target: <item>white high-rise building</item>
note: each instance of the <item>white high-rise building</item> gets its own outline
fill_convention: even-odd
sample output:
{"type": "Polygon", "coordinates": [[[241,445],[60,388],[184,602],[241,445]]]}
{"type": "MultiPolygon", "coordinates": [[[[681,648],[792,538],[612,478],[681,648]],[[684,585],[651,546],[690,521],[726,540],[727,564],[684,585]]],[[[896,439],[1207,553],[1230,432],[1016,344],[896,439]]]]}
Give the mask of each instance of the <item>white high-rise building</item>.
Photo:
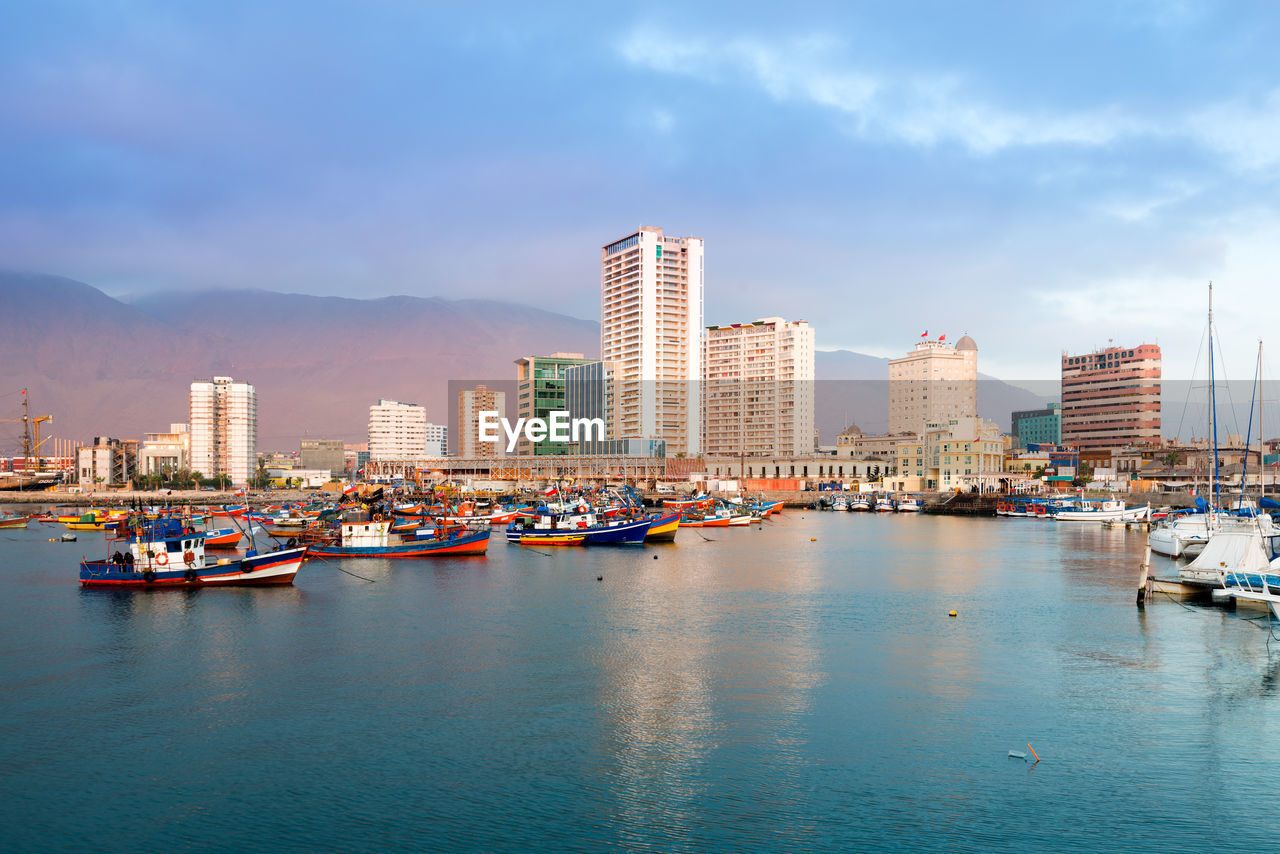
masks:
{"type": "Polygon", "coordinates": [[[254,386],[228,377],[215,377],[210,381],[194,381],[190,387],[189,449],[189,468],[211,478],[228,475],[232,485],[245,485],[257,472],[257,437],[256,392],[254,386]]]}
{"type": "Polygon", "coordinates": [[[703,277],[703,240],[698,237],[665,237],[661,228],[644,227],[601,248],[601,358],[615,364],[615,391],[620,437],[664,438],[668,455],[701,454],[701,395],[698,385],[702,377],[703,277]]]}
{"type": "Polygon", "coordinates": [[[973,339],[965,335],[953,346],[945,342],[945,335],[935,339],[922,340],[908,355],[889,361],[889,433],[921,433],[927,423],[945,423],[952,419],[975,417],[977,413],[977,346],[973,339]]]}
{"type": "Polygon", "coordinates": [[[373,460],[412,460],[427,458],[426,413],[424,406],[385,399],[380,399],[378,403],[369,407],[368,446],[369,458],[373,460]]]}
{"type": "Polygon", "coordinates": [[[748,323],[708,327],[705,341],[704,410],[704,450],[707,455],[795,457],[814,453],[814,393],[815,343],[814,330],[804,321],[787,321],[777,316],[748,323]]]}

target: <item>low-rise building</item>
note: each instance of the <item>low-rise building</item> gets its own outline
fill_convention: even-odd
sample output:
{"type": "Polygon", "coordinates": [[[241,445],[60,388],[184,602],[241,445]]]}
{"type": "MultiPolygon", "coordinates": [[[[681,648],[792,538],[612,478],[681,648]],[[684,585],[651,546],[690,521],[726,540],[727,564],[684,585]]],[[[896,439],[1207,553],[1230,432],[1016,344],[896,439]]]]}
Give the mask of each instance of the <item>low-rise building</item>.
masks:
{"type": "Polygon", "coordinates": [[[122,440],[109,437],[95,437],[92,445],[79,449],[77,456],[77,480],[82,485],[124,486],[130,483],[137,471],[138,442],[134,440],[122,440]]]}
{"type": "Polygon", "coordinates": [[[145,433],[144,438],[138,453],[138,470],[142,475],[171,474],[189,468],[190,436],[187,423],[171,423],[168,432],[145,433]]]}
{"type": "Polygon", "coordinates": [[[704,470],[710,479],[799,479],[812,482],[838,481],[847,482],[877,480],[890,473],[891,463],[879,458],[856,460],[846,457],[823,455],[797,457],[775,458],[723,456],[704,458],[704,470]]]}

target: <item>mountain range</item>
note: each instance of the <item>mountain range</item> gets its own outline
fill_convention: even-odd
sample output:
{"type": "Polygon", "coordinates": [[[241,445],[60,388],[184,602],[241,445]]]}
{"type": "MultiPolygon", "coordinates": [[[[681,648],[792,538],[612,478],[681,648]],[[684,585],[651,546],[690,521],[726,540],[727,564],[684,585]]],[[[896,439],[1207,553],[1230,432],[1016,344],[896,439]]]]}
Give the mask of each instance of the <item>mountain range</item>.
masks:
{"type": "MultiPolygon", "coordinates": [[[[422,403],[435,423],[446,423],[451,384],[511,382],[517,357],[560,351],[599,355],[599,323],[516,303],[402,296],[373,299],[339,298],[254,290],[174,291],[118,300],[85,283],[49,274],[0,273],[0,411],[0,417],[20,417],[20,389],[29,389],[32,414],[54,414],[54,423],[43,434],[81,440],[99,436],[134,438],[187,420],[190,382],[223,374],[254,383],[258,395],[259,447],[265,450],[294,450],[300,438],[332,438],[358,442],[366,439],[368,407],[380,398],[422,403]]],[[[817,423],[825,443],[854,419],[867,433],[882,432],[887,424],[887,360],[848,351],[822,351],[816,355],[817,423]]],[[[980,382],[980,412],[1008,429],[1010,410],[1039,407],[1043,399],[1026,390],[994,380],[980,382]]],[[[0,453],[15,453],[20,446],[21,425],[0,424],[0,453]]]]}

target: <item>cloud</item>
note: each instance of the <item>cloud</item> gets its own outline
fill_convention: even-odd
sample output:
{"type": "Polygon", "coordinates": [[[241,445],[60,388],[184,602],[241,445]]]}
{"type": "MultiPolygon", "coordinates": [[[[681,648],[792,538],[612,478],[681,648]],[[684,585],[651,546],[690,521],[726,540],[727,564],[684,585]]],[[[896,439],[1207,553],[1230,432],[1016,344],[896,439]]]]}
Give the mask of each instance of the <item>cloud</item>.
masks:
{"type": "Polygon", "coordinates": [[[918,75],[899,78],[851,66],[837,58],[844,46],[828,38],[814,37],[785,40],[773,44],[743,37],[714,44],[696,39],[683,40],[641,27],[630,32],[618,45],[618,54],[628,63],[664,73],[685,75],[718,83],[746,79],[776,101],[804,103],[834,111],[848,120],[849,131],[861,137],[887,139],[925,148],[954,142],[977,154],[991,154],[1013,147],[1053,145],[1105,146],[1119,138],[1151,130],[1143,123],[1112,107],[1066,114],[1023,114],[989,104],[967,93],[963,79],[955,75],[918,75]]]}

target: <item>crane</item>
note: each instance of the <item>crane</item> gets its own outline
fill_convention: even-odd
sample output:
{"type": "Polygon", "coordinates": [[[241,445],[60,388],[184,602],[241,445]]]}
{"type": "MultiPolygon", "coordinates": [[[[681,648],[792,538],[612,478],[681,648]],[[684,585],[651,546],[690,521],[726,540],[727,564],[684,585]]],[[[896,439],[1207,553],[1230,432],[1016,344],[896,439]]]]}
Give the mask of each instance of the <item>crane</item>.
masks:
{"type": "Polygon", "coordinates": [[[24,467],[24,475],[34,475],[42,466],[38,456],[40,447],[49,439],[40,440],[40,424],[53,421],[53,415],[29,416],[29,404],[27,388],[21,390],[23,413],[22,418],[0,418],[0,423],[20,423],[24,425],[23,445],[24,467]],[[34,472],[31,464],[33,452],[37,455],[36,460],[37,464],[34,472]],[[31,435],[34,427],[34,441],[31,435]]]}

